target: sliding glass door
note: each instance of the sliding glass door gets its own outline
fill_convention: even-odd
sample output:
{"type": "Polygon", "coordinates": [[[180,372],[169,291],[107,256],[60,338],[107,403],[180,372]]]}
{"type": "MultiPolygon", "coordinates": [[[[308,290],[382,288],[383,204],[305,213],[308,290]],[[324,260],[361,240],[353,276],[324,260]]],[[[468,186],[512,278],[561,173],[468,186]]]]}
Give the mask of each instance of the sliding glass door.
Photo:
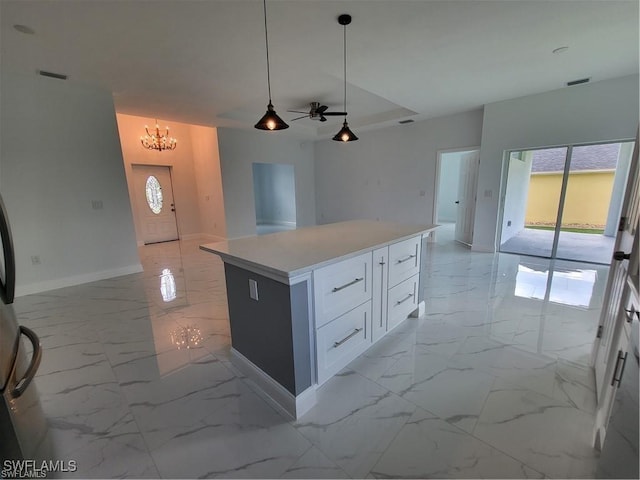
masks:
{"type": "Polygon", "coordinates": [[[553,256],[554,241],[562,190],[562,181],[568,149],[567,147],[511,152],[508,165],[508,173],[504,201],[503,219],[500,251],[549,258],[553,256]]]}
{"type": "Polygon", "coordinates": [[[507,177],[504,191],[500,251],[503,252],[606,264],[610,263],[634,142],[622,142],[591,145],[580,145],[510,152],[507,164],[507,177]]]}

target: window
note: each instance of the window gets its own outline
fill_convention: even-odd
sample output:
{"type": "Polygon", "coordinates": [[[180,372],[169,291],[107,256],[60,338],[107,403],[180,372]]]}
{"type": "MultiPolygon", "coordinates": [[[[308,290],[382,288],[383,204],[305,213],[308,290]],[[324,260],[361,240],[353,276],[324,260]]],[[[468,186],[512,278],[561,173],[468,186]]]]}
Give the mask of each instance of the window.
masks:
{"type": "Polygon", "coordinates": [[[162,211],[163,201],[162,188],[158,180],[155,176],[152,175],[147,178],[146,185],[146,197],[149,207],[154,214],[158,214],[162,211]]]}

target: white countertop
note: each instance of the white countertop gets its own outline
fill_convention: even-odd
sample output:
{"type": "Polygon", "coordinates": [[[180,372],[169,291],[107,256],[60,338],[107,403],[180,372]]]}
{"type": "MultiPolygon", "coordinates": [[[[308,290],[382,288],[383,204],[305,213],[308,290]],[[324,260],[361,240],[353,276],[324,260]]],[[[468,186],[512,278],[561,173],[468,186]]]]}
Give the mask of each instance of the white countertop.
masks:
{"type": "Polygon", "coordinates": [[[365,220],[358,220],[301,228],[294,230],[258,236],[246,237],[202,245],[201,249],[221,256],[223,260],[249,268],[254,267],[276,275],[290,278],[322,266],[356,255],[361,252],[384,246],[407,238],[434,230],[439,225],[411,225],[365,220]]]}

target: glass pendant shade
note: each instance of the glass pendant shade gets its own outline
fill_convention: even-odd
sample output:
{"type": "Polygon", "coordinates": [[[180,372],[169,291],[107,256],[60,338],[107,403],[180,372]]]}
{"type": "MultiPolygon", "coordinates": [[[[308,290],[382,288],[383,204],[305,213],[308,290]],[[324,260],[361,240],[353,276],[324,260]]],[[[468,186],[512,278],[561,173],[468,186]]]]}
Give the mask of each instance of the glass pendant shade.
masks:
{"type": "Polygon", "coordinates": [[[345,119],[342,129],[331,139],[335,141],[347,142],[354,141],[358,140],[358,138],[349,128],[347,121],[345,119]]]}
{"type": "Polygon", "coordinates": [[[277,114],[274,109],[273,105],[269,102],[267,110],[264,116],[253,126],[257,129],[270,131],[281,130],[289,128],[289,127],[277,114]]]}

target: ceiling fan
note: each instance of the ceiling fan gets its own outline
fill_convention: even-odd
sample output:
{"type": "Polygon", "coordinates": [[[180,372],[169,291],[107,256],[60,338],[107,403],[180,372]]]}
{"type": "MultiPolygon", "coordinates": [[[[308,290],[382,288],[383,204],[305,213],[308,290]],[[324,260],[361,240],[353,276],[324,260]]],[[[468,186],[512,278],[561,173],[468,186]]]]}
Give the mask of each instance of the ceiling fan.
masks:
{"type": "Polygon", "coordinates": [[[348,114],[346,112],[342,112],[326,111],[329,107],[325,105],[321,105],[320,102],[310,102],[310,109],[308,112],[295,110],[288,110],[288,112],[297,113],[304,113],[305,115],[295,118],[290,121],[298,120],[304,118],[309,118],[313,120],[318,120],[322,122],[328,121],[327,120],[326,116],[344,116],[348,114]]]}

